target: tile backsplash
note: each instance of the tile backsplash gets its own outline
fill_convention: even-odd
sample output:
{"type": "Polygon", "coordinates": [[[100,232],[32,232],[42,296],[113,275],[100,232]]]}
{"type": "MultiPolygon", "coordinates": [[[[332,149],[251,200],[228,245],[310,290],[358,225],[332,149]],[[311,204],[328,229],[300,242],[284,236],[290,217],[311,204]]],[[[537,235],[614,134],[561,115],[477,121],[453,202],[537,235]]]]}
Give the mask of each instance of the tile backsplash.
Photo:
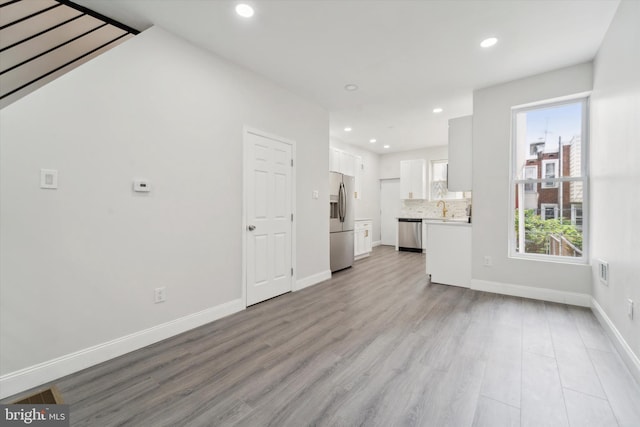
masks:
{"type": "MultiPolygon", "coordinates": [[[[439,208],[437,204],[440,200],[431,201],[427,200],[409,199],[401,201],[400,217],[433,218],[438,218],[442,216],[442,204],[439,208]]],[[[447,209],[447,218],[467,218],[467,208],[471,203],[471,199],[454,199],[452,200],[445,200],[447,209]]]]}

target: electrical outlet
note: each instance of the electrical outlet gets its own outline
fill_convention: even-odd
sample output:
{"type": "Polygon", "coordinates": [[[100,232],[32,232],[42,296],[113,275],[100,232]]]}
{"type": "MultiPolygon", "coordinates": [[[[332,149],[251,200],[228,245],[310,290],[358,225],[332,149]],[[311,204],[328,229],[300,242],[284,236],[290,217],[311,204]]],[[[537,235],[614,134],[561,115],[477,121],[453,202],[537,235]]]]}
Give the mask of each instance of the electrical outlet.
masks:
{"type": "Polygon", "coordinates": [[[483,265],[486,267],[491,267],[492,265],[492,260],[491,256],[484,256],[483,265]]]}
{"type": "Polygon", "coordinates": [[[166,302],[166,287],[159,287],[161,288],[156,288],[154,291],[154,297],[155,295],[154,302],[157,303],[166,302]]]}
{"type": "Polygon", "coordinates": [[[634,303],[632,299],[627,299],[627,303],[628,305],[627,309],[627,313],[630,319],[633,319],[634,313],[634,303]]]}
{"type": "Polygon", "coordinates": [[[40,188],[47,189],[58,189],[58,171],[50,169],[41,169],[40,188]]]}

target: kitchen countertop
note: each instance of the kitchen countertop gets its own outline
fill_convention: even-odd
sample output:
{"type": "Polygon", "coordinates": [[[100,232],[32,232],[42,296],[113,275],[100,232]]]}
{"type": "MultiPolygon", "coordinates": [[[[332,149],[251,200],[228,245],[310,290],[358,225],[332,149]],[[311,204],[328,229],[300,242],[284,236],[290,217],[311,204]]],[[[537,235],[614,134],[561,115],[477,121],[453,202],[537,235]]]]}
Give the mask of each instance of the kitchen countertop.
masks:
{"type": "Polygon", "coordinates": [[[355,221],[372,221],[372,219],[370,218],[356,218],[355,221]]]}
{"type": "Polygon", "coordinates": [[[468,222],[468,217],[448,218],[444,220],[440,217],[428,217],[418,216],[412,215],[414,216],[400,216],[395,218],[398,219],[402,218],[415,219],[422,219],[423,222],[429,224],[452,225],[461,226],[459,225],[467,226],[471,226],[472,224],[468,222]]]}
{"type": "Polygon", "coordinates": [[[471,226],[472,224],[473,223],[469,223],[467,219],[448,219],[444,220],[440,219],[423,219],[423,223],[434,225],[460,226],[471,226]]]}

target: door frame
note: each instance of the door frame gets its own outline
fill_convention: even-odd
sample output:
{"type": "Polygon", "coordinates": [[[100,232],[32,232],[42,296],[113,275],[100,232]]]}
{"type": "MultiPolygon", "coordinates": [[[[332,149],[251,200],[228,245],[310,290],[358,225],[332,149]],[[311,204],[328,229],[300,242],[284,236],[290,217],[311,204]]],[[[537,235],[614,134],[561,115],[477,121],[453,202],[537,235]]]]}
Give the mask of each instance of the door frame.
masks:
{"type": "Polygon", "coordinates": [[[284,143],[291,146],[291,152],[293,163],[291,174],[291,210],[293,217],[291,235],[291,263],[293,270],[293,274],[291,277],[291,292],[295,289],[297,273],[296,258],[296,228],[297,221],[296,204],[296,171],[297,167],[296,154],[296,142],[292,140],[245,125],[242,131],[243,147],[243,187],[242,210],[242,283],[241,287],[242,293],[241,297],[245,310],[247,306],[247,252],[246,235],[248,222],[247,219],[248,194],[251,172],[248,168],[250,150],[248,149],[249,139],[246,137],[250,134],[284,143]]]}

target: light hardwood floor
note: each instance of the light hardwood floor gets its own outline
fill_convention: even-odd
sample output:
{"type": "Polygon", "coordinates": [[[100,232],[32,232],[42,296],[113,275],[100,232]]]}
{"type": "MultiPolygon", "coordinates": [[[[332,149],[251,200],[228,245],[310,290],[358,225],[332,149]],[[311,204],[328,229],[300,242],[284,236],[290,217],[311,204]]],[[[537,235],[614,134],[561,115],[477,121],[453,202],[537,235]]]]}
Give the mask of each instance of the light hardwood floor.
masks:
{"type": "Polygon", "coordinates": [[[336,274],[330,281],[258,304],[236,314],[54,382],[70,405],[72,426],[360,426],[640,426],[640,390],[589,309],[498,295],[430,283],[424,273],[424,255],[379,247],[369,258],[356,262],[353,268],[336,274]]]}

